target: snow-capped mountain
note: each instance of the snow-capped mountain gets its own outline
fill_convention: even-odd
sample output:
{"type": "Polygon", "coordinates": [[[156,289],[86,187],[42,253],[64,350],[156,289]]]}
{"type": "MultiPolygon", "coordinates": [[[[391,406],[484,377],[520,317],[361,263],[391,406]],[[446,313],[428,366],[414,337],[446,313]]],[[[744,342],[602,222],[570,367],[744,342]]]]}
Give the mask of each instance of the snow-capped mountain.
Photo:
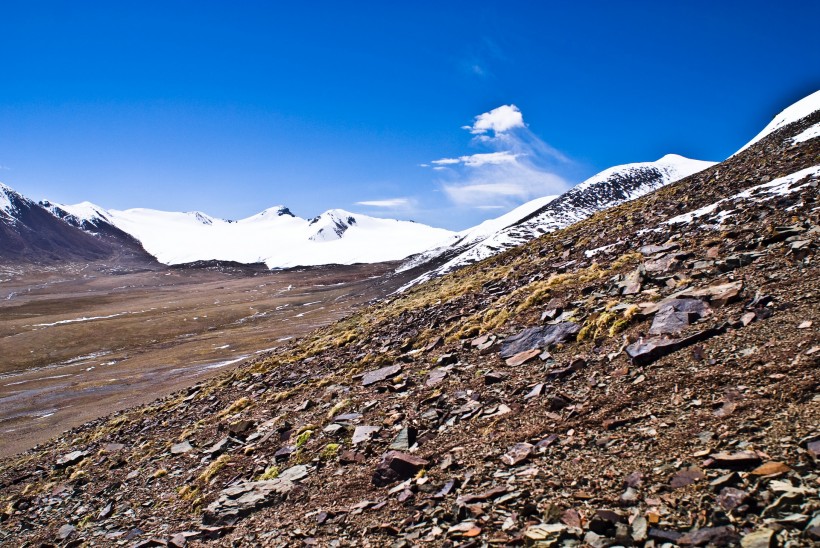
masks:
{"type": "Polygon", "coordinates": [[[49,211],[67,223],[91,233],[98,233],[112,227],[129,234],[160,262],[169,265],[208,261],[230,261],[247,264],[264,263],[270,268],[282,268],[331,264],[371,263],[398,260],[425,250],[453,236],[452,232],[412,222],[381,219],[335,209],[308,220],[295,216],[284,206],[271,207],[253,216],[237,221],[219,219],[200,212],[170,212],[147,209],[107,210],[89,203],[61,205],[44,202],[49,211]]]}
{"type": "Polygon", "coordinates": [[[153,258],[145,252],[137,241],[110,225],[96,232],[80,229],[80,223],[72,225],[55,217],[56,213],[23,196],[4,184],[0,184],[0,262],[37,262],[107,260],[120,263],[125,260],[145,264],[154,263],[153,258]]]}
{"type": "MultiPolygon", "coordinates": [[[[733,155],[734,156],[747,149],[767,136],[794,122],[798,121],[812,114],[820,109],[820,90],[815,92],[791,105],[776,115],[770,123],[757,135],[733,155]]],[[[796,142],[801,142],[820,135],[820,123],[813,125],[792,139],[796,142]]]]}
{"type": "Polygon", "coordinates": [[[399,271],[418,268],[426,271],[401,289],[444,274],[467,264],[473,263],[515,246],[525,243],[541,235],[568,226],[602,210],[639,197],[665,185],[707,168],[715,164],[708,162],[688,159],[677,155],[669,154],[654,162],[635,163],[612,167],[584,181],[560,196],[540,198],[527,203],[505,215],[458,234],[454,242],[411,258],[399,267],[399,271]]]}

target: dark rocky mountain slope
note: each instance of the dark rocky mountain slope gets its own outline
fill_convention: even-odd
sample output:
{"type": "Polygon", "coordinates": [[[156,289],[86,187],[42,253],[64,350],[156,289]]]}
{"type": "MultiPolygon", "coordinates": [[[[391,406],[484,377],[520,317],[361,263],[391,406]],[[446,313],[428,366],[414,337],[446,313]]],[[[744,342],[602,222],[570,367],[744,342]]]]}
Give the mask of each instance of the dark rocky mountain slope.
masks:
{"type": "Polygon", "coordinates": [[[793,142],[792,137],[820,122],[820,111],[779,129],[724,162],[647,195],[405,292],[202,384],[141,407],[90,423],[0,465],[0,541],[11,545],[270,546],[627,546],[808,546],[820,541],[820,505],[817,466],[820,455],[820,270],[816,259],[820,237],[820,138],[793,142]]]}
{"type": "Polygon", "coordinates": [[[145,251],[137,240],[111,225],[102,226],[94,233],[85,232],[81,227],[62,221],[44,207],[18,193],[6,185],[0,184],[0,249],[0,263],[12,264],[23,263],[50,263],[72,261],[91,261],[106,260],[110,266],[125,263],[138,263],[153,266],[157,262],[145,251]]]}

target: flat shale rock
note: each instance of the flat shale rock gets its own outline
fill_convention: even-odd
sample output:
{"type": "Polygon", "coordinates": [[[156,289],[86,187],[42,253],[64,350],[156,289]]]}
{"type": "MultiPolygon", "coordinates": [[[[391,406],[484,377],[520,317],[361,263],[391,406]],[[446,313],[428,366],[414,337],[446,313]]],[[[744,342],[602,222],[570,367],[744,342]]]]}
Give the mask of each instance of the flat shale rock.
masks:
{"type": "Polygon", "coordinates": [[[82,451],[74,451],[69,453],[58,458],[55,464],[56,468],[63,468],[74,465],[78,463],[84,459],[89,453],[82,451]]]}
{"type": "Polygon", "coordinates": [[[516,465],[524,461],[532,454],[534,446],[528,443],[517,443],[508,450],[501,458],[502,462],[510,466],[516,465]]]}
{"type": "Polygon", "coordinates": [[[693,322],[710,314],[711,310],[707,304],[699,299],[674,299],[662,305],[656,314],[650,328],[649,333],[653,335],[670,334],[676,334],[681,332],[693,322]]]}
{"type": "Polygon", "coordinates": [[[288,474],[287,470],[279,477],[272,480],[258,481],[243,481],[222,491],[217,499],[207,507],[203,516],[203,524],[210,525],[231,525],[235,523],[242,517],[251,513],[256,510],[283,501],[294,488],[296,478],[302,479],[301,470],[288,474]]]}
{"type": "Polygon", "coordinates": [[[676,351],[696,343],[701,342],[721,333],[725,330],[725,326],[720,326],[702,331],[685,338],[676,339],[672,338],[657,338],[644,340],[640,340],[627,346],[625,350],[627,354],[635,365],[647,365],[661,358],[676,351]]]}
{"type": "Polygon", "coordinates": [[[189,452],[194,449],[188,441],[184,441],[173,445],[170,449],[171,454],[174,455],[184,454],[189,452]]]}
{"type": "Polygon", "coordinates": [[[580,326],[573,322],[564,322],[554,325],[528,328],[518,333],[507,338],[502,342],[499,356],[503,359],[511,358],[516,355],[529,350],[545,348],[574,338],[580,331],[580,326]]]}
{"type": "Polygon", "coordinates": [[[362,378],[362,386],[369,386],[385,380],[398,374],[401,370],[402,366],[398,364],[385,367],[365,373],[362,378]]]}

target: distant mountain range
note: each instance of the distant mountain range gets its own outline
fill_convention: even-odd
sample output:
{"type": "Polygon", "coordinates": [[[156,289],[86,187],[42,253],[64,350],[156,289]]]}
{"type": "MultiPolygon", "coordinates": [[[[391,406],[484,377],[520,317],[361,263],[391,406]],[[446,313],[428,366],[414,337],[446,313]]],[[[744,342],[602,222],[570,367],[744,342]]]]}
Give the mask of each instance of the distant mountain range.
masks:
{"type": "MultiPolygon", "coordinates": [[[[201,212],[170,212],[147,209],[107,210],[88,202],[66,206],[46,201],[38,204],[0,183],[0,262],[33,262],[121,260],[172,265],[220,261],[248,264],[264,263],[268,268],[381,262],[406,259],[397,271],[411,271],[415,277],[405,288],[483,259],[589,217],[595,213],[636,198],[705,169],[715,164],[670,154],[652,162],[627,164],[606,169],[561,195],[537,198],[502,216],[457,233],[414,222],[382,219],[334,209],[308,220],[298,217],[284,206],[274,206],[238,222],[218,219],[201,212]]],[[[820,92],[816,92],[784,110],[739,152],[785,126],[820,109],[820,92]]],[[[814,125],[794,139],[809,139],[820,134],[814,125]]]]}

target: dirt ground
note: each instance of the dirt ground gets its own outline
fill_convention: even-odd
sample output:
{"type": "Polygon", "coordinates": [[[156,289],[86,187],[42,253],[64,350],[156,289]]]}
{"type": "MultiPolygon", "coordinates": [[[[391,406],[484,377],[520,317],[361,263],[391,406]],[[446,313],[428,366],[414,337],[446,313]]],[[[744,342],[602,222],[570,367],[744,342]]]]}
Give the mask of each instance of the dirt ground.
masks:
{"type": "Polygon", "coordinates": [[[117,410],[144,403],[208,377],[348,314],[353,307],[383,294],[388,289],[376,281],[390,270],[389,265],[364,265],[269,272],[251,269],[163,269],[119,274],[90,264],[48,269],[0,268],[0,456],[13,455],[79,424],[117,410]]]}

